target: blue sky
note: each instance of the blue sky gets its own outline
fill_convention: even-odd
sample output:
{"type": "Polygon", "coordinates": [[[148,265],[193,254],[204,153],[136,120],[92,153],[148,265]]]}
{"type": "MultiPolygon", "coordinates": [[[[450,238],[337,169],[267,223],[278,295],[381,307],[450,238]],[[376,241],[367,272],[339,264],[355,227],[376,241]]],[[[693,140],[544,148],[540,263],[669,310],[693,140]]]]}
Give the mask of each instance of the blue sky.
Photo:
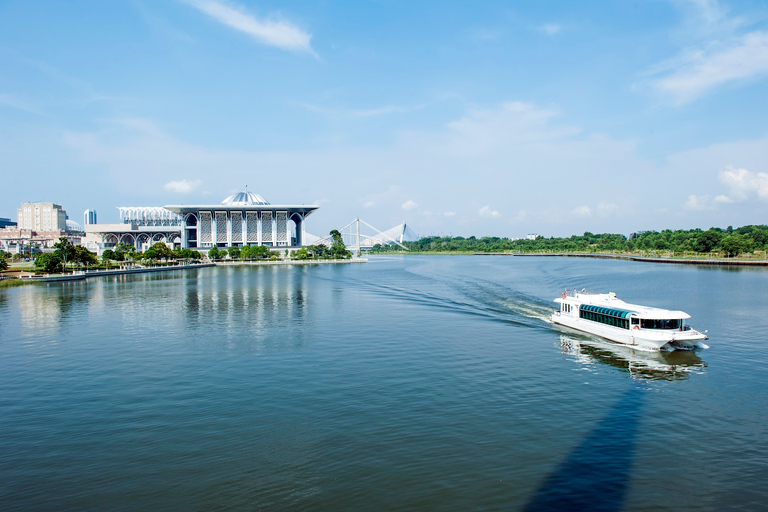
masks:
{"type": "Polygon", "coordinates": [[[308,231],[319,235],[359,217],[384,230],[405,220],[417,234],[521,236],[533,232],[548,236],[610,231],[619,232],[768,223],[768,2],[702,0],[486,2],[144,0],[0,1],[0,216],[14,218],[21,201],[61,202],[73,220],[81,222],[83,209],[96,208],[100,222],[116,222],[118,206],[215,203],[246,185],[272,203],[317,204],[322,208],[308,220],[308,231]]]}

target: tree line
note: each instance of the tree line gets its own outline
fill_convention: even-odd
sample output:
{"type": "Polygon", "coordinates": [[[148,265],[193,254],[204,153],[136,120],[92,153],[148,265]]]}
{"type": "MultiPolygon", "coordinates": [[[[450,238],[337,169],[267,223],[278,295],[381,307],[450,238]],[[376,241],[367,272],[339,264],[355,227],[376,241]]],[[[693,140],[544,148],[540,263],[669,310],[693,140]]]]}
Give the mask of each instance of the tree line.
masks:
{"type": "MultiPolygon", "coordinates": [[[[497,237],[426,237],[414,242],[403,242],[410,252],[435,252],[439,253],[466,252],[610,252],[639,253],[643,252],[684,254],[688,253],[707,254],[722,257],[734,257],[744,254],[768,250],[768,225],[749,225],[738,228],[729,227],[725,229],[713,227],[707,230],[702,229],[650,231],[633,233],[628,237],[621,234],[594,234],[589,232],[565,238],[538,236],[534,239],[513,239],[497,237]]],[[[378,244],[372,249],[372,253],[389,252],[396,252],[400,250],[398,246],[378,244]]]]}
{"type": "MultiPolygon", "coordinates": [[[[323,245],[312,245],[300,248],[294,251],[286,251],[286,258],[298,260],[327,259],[347,259],[351,257],[351,253],[346,247],[339,231],[334,229],[330,233],[332,243],[330,247],[323,245]]],[[[279,251],[274,250],[268,246],[234,246],[226,248],[212,247],[208,252],[208,257],[213,260],[228,258],[233,260],[276,259],[280,257],[279,251]]]]}

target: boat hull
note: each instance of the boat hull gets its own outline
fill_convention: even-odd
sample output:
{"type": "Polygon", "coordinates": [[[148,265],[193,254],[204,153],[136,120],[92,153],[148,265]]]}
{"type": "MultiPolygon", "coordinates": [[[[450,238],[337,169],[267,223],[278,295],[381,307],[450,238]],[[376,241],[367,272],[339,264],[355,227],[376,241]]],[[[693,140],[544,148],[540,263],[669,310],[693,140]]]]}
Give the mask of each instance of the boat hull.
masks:
{"type": "Polygon", "coordinates": [[[707,339],[706,335],[694,330],[684,331],[671,330],[667,331],[642,329],[624,329],[584,319],[565,315],[555,312],[550,319],[552,323],[582,332],[595,335],[617,343],[653,351],[674,349],[690,350],[696,348],[697,343],[707,339]]]}

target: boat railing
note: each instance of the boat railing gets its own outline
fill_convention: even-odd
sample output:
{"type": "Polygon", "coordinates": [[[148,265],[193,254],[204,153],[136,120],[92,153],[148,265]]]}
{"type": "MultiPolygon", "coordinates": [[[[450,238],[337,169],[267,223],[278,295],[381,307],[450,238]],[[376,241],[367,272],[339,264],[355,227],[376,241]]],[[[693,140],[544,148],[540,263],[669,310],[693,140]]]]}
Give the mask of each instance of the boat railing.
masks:
{"type": "Polygon", "coordinates": [[[562,298],[569,297],[575,297],[579,295],[600,295],[602,292],[590,291],[585,289],[577,290],[578,289],[568,290],[566,289],[562,294],[562,298]]]}
{"type": "Polygon", "coordinates": [[[659,329],[637,326],[639,325],[633,325],[632,330],[638,331],[638,330],[642,331],[663,332],[684,332],[689,331],[704,332],[700,331],[693,326],[686,323],[682,328],[659,329]]]}

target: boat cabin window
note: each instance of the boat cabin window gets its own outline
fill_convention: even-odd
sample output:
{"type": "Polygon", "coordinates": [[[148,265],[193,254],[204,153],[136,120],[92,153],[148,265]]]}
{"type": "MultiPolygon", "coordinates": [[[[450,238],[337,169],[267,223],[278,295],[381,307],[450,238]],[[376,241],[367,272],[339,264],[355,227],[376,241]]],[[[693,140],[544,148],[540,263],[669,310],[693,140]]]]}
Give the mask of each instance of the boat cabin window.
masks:
{"type": "Polygon", "coordinates": [[[564,312],[571,312],[571,305],[563,303],[561,305],[561,310],[564,312]]]}
{"type": "Polygon", "coordinates": [[[639,325],[641,319],[634,317],[632,318],[631,319],[631,324],[634,325],[639,325]]]}
{"type": "Polygon", "coordinates": [[[646,329],[665,329],[669,330],[674,329],[679,329],[681,325],[681,320],[677,319],[641,319],[641,328],[646,329]]]}
{"type": "Polygon", "coordinates": [[[579,310],[579,316],[580,318],[613,326],[625,329],[629,329],[629,319],[625,317],[629,315],[629,313],[625,311],[587,305],[585,306],[581,306],[579,310]]]}

